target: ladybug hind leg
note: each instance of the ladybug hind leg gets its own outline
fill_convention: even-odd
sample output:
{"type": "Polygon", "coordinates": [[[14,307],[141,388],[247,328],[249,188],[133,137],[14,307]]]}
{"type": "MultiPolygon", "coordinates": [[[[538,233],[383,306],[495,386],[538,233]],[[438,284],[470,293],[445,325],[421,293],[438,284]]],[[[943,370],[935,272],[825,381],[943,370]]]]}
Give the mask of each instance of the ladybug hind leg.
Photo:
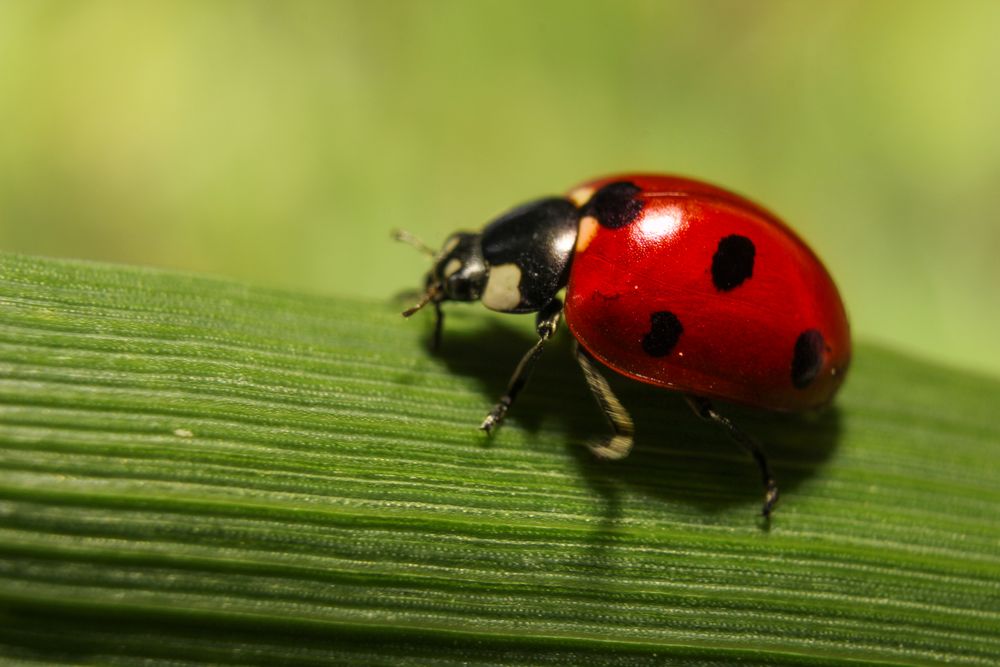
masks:
{"type": "Polygon", "coordinates": [[[779,497],[779,491],[765,455],[756,441],[737,427],[731,420],[717,412],[710,401],[701,397],[690,395],[684,396],[692,410],[701,418],[715,423],[724,429],[735,443],[752,456],[759,468],[765,491],[765,498],[762,508],[763,517],[769,517],[779,497]]]}
{"type": "Polygon", "coordinates": [[[539,339],[520,360],[510,380],[506,391],[481,424],[480,429],[489,433],[501,423],[518,395],[526,384],[537,361],[540,357],[545,345],[555,332],[561,320],[563,304],[559,299],[554,299],[539,311],[536,320],[536,329],[539,339]]]}
{"type": "Polygon", "coordinates": [[[579,344],[575,343],[575,355],[593,395],[613,429],[612,437],[602,442],[589,444],[590,449],[599,459],[616,460],[626,457],[632,449],[634,438],[634,422],[625,408],[612,391],[606,379],[600,372],[595,362],[579,344]]]}

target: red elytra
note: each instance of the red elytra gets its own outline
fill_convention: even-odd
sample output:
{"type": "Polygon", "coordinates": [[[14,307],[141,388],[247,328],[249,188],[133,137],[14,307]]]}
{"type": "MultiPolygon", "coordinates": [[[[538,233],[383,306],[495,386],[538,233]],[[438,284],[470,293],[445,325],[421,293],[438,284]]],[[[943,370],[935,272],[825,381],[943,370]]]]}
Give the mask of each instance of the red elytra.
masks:
{"type": "Polygon", "coordinates": [[[646,383],[701,396],[716,398],[777,411],[802,411],[828,404],[842,383],[852,353],[847,315],[836,287],[820,260],[788,226],[762,207],[725,190],[693,180],[668,176],[635,174],[604,178],[583,184],[570,192],[569,197],[584,208],[566,291],[565,319],[574,336],[591,355],[618,373],[646,383]],[[599,219],[598,208],[584,205],[603,185],[625,182],[639,189],[630,196],[636,203],[622,227],[599,219]]]}

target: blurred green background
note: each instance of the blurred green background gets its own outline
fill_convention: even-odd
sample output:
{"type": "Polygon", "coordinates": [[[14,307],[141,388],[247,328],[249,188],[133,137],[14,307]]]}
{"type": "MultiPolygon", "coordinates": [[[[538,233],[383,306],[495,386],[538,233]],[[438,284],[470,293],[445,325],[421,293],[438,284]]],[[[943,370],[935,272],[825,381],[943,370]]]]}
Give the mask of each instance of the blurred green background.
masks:
{"type": "Polygon", "coordinates": [[[390,227],[405,227],[436,245],[451,229],[476,227],[513,204],[614,171],[639,169],[688,174],[720,183],[765,203],[796,227],[822,256],[843,290],[857,335],[953,363],[1000,372],[1000,199],[1000,2],[849,2],[845,1],[551,2],[502,0],[309,2],[2,2],[0,7],[0,248],[29,253],[127,262],[225,275],[266,285],[383,298],[419,284],[426,260],[388,237],[390,227]]]}

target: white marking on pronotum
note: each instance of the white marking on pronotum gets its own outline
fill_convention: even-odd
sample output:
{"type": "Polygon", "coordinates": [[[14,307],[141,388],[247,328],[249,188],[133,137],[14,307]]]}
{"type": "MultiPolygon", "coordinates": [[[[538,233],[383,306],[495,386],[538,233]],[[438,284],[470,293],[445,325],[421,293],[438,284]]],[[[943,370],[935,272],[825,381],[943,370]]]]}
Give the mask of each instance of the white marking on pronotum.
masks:
{"type": "Polygon", "coordinates": [[[491,267],[489,275],[482,298],[482,303],[488,308],[498,311],[507,311],[516,307],[521,301],[519,286],[521,279],[521,269],[514,262],[491,267]]]}

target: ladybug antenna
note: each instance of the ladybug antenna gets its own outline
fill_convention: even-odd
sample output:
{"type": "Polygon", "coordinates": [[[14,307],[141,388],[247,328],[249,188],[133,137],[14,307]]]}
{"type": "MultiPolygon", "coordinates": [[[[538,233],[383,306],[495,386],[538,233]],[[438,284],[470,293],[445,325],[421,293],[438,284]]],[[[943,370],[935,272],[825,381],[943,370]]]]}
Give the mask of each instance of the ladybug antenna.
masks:
{"type": "Polygon", "coordinates": [[[415,305],[407,309],[402,312],[403,317],[409,317],[420,310],[433,301],[434,301],[437,306],[436,298],[440,293],[440,288],[438,284],[432,284],[415,305]]]}
{"type": "Polygon", "coordinates": [[[432,258],[437,255],[436,251],[411,233],[404,230],[395,229],[391,233],[392,237],[396,240],[407,244],[415,248],[422,253],[432,258]]]}

